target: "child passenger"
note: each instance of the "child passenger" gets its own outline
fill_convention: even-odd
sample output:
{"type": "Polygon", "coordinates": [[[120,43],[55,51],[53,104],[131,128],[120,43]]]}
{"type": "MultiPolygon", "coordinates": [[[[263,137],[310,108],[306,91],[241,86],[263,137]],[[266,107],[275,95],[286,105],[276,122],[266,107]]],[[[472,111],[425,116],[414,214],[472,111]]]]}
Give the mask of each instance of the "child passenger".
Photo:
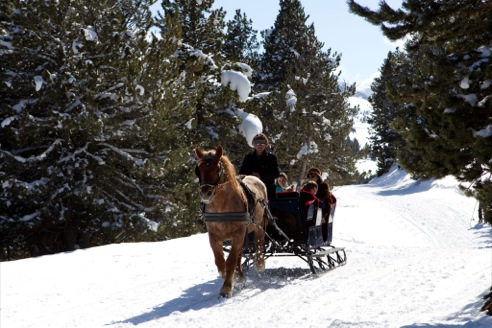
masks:
{"type": "Polygon", "coordinates": [[[276,186],[276,192],[290,191],[294,191],[294,185],[288,186],[288,178],[286,174],[287,173],[281,172],[277,178],[276,181],[277,181],[276,186]]]}
{"type": "Polygon", "coordinates": [[[313,203],[323,210],[325,204],[321,201],[315,196],[318,190],[318,184],[313,181],[309,181],[304,184],[304,185],[300,192],[302,193],[302,192],[310,194],[311,198],[311,199],[307,201],[305,205],[308,206],[313,203]]]}

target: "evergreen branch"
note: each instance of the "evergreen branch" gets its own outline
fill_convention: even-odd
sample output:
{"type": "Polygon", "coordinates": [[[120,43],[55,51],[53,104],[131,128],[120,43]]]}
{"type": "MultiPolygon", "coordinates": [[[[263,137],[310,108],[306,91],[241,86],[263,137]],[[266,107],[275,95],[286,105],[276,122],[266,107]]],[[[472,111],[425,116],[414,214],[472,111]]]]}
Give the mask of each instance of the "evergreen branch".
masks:
{"type": "Polygon", "coordinates": [[[40,155],[27,158],[20,156],[15,155],[10,152],[6,150],[1,150],[2,152],[3,153],[11,157],[17,161],[22,163],[31,162],[39,162],[45,160],[48,154],[53,151],[53,149],[63,141],[62,139],[56,139],[48,148],[47,150],[46,150],[41,154],[40,155]]]}
{"type": "Polygon", "coordinates": [[[146,160],[147,159],[141,159],[133,157],[133,156],[126,151],[123,151],[123,150],[106,143],[99,143],[100,146],[102,146],[106,147],[123,157],[131,161],[138,166],[142,166],[145,164],[146,160]]]}

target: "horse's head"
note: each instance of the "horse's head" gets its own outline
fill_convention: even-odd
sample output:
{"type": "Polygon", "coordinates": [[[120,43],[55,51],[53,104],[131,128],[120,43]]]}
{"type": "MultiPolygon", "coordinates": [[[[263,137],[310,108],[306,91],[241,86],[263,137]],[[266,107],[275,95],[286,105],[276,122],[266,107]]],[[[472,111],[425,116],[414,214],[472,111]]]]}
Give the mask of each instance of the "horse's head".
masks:
{"type": "Polygon", "coordinates": [[[216,189],[219,185],[221,180],[224,169],[221,159],[223,154],[223,148],[219,145],[215,150],[204,152],[197,148],[195,148],[195,153],[198,159],[199,160],[195,169],[195,173],[199,179],[200,187],[200,197],[202,202],[206,204],[210,203],[214,195],[216,189]]]}

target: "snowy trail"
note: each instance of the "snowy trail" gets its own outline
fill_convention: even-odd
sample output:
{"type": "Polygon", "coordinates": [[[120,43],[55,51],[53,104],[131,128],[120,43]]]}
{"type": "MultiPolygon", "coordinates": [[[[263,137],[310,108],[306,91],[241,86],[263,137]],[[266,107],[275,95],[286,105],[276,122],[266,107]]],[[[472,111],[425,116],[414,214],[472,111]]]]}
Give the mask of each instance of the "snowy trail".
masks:
{"type": "Polygon", "coordinates": [[[145,243],[112,245],[33,259],[0,263],[1,327],[213,327],[217,326],[248,327],[422,327],[492,327],[492,318],[478,311],[482,303],[481,299],[492,283],[492,228],[471,222],[475,205],[474,200],[464,197],[456,188],[456,182],[448,179],[417,184],[398,170],[367,185],[339,187],[335,191],[338,201],[335,223],[334,245],[346,248],[348,260],[346,265],[321,275],[312,275],[304,262],[294,257],[268,258],[264,274],[258,274],[252,269],[247,272],[247,280],[242,288],[236,288],[232,299],[222,299],[217,296],[222,281],[218,277],[206,234],[157,243],[145,243]]]}
{"type": "Polygon", "coordinates": [[[340,204],[337,208],[337,217],[344,217],[336,222],[337,228],[342,234],[347,230],[358,235],[344,236],[360,243],[401,245],[421,247],[425,246],[444,247],[471,247],[476,246],[476,240],[469,230],[476,203],[473,199],[465,197],[456,189],[454,179],[448,178],[433,183],[429,182],[419,183],[411,180],[397,171],[392,171],[389,175],[370,184],[359,186],[347,186],[335,191],[340,204]],[[350,229],[354,224],[365,229],[350,229]],[[396,186],[392,178],[393,174],[397,180],[396,186]],[[447,201],[442,201],[444,193],[447,201]],[[384,181],[391,181],[390,186],[384,181]],[[368,231],[373,234],[369,236],[368,231]]]}

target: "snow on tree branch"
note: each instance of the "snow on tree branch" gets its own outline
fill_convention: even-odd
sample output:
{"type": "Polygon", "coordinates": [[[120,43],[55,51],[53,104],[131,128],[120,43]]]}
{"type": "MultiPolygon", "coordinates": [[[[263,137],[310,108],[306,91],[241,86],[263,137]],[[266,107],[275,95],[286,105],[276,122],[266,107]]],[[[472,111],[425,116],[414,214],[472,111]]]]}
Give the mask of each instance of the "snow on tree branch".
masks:
{"type": "Polygon", "coordinates": [[[251,85],[246,75],[241,72],[230,70],[224,70],[221,75],[221,81],[223,86],[229,86],[232,91],[237,91],[239,98],[239,102],[245,102],[248,98],[251,91],[251,85]]]}
{"type": "Polygon", "coordinates": [[[50,152],[53,151],[54,148],[61,143],[62,139],[56,139],[51,145],[48,149],[41,154],[40,155],[27,158],[20,156],[14,155],[6,150],[2,150],[2,152],[8,155],[13,158],[17,161],[22,163],[31,162],[41,161],[45,159],[50,152]]]}
{"type": "Polygon", "coordinates": [[[295,107],[297,103],[297,97],[295,93],[292,89],[289,89],[286,93],[285,95],[286,105],[288,109],[290,109],[291,113],[295,111],[295,107]]]}
{"type": "Polygon", "coordinates": [[[98,145],[104,146],[112,150],[120,155],[125,158],[133,162],[134,162],[134,164],[138,166],[142,166],[145,164],[146,160],[137,158],[134,157],[127,152],[123,150],[106,143],[101,143],[98,145]]]}

